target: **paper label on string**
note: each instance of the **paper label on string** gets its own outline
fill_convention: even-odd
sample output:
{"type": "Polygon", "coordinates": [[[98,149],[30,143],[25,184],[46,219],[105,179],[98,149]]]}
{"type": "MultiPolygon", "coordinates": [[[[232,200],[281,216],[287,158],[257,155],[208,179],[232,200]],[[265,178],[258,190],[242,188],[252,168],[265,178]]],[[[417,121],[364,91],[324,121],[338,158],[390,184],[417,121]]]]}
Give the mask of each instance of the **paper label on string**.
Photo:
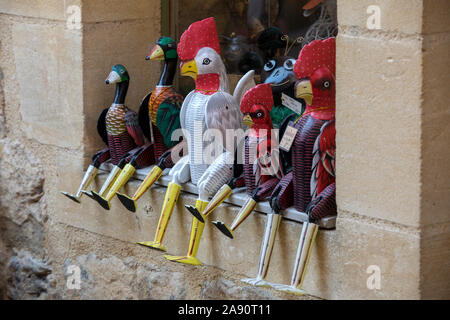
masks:
{"type": "Polygon", "coordinates": [[[286,94],[282,93],[281,100],[282,100],[282,104],[293,111],[298,114],[302,114],[303,107],[301,103],[298,101],[292,98],[286,94]]]}
{"type": "Polygon", "coordinates": [[[298,131],[294,126],[293,122],[290,122],[285,131],[282,139],[279,146],[280,149],[288,153],[291,148],[295,138],[298,131]]]}

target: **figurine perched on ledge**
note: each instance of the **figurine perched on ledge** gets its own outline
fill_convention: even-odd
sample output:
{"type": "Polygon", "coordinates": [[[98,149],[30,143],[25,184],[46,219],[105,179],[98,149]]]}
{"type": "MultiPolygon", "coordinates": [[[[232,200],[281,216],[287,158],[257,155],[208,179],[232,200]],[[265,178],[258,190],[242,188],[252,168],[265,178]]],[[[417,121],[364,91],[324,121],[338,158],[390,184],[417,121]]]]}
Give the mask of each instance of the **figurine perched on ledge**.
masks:
{"type": "MultiPolygon", "coordinates": [[[[113,164],[117,166],[121,161],[124,155],[130,155],[137,151],[136,147],[141,147],[144,143],[144,137],[138,122],[138,116],[135,112],[127,108],[124,104],[128,88],[130,78],[126,69],[123,65],[118,64],[113,66],[112,70],[106,80],[106,84],[112,84],[116,83],[116,91],[113,103],[110,107],[103,110],[100,115],[97,124],[97,130],[102,139],[109,148],[101,151],[95,156],[93,162],[88,169],[76,195],[74,196],[64,192],[62,193],[78,203],[83,192],[90,184],[93,180],[101,163],[110,159],[113,164]]],[[[109,185],[103,185],[102,192],[108,189],[109,185]]],[[[110,174],[109,183],[115,181],[110,174]]],[[[113,173],[117,176],[117,170],[113,173]]],[[[145,159],[140,160],[145,162],[145,159]]]]}
{"type": "MultiPolygon", "coordinates": [[[[255,125],[250,132],[253,138],[258,137],[260,129],[269,130],[268,142],[273,140],[270,136],[270,131],[273,127],[280,128],[283,132],[285,128],[286,119],[290,117],[297,117],[303,113],[304,109],[302,103],[294,99],[294,86],[296,82],[296,78],[293,69],[296,60],[288,55],[289,50],[287,38],[277,29],[279,37],[284,39],[285,47],[284,55],[269,61],[264,65],[264,69],[261,75],[261,80],[266,86],[257,85],[258,89],[254,88],[248,92],[246,104],[250,101],[249,97],[257,98],[266,102],[263,106],[258,104],[254,106],[250,105],[241,105],[241,112],[246,113],[252,107],[263,107],[259,110],[264,114],[264,118],[256,118],[256,113],[251,113],[246,117],[244,117],[244,123],[251,123],[255,125]],[[281,104],[283,94],[285,98],[292,98],[290,103],[291,107],[294,111],[281,104]]],[[[236,219],[230,227],[226,226],[221,222],[212,222],[225,234],[230,237],[233,237],[233,231],[251,214],[257,203],[267,198],[271,193],[278,181],[273,179],[263,185],[259,186],[258,190],[254,192],[255,182],[249,179],[253,174],[253,167],[254,163],[248,164],[249,157],[244,162],[247,167],[244,171],[246,176],[245,183],[247,187],[247,193],[252,196],[247,200],[236,219]]],[[[187,206],[189,210],[196,218],[202,222],[224,201],[231,195],[234,188],[239,186],[240,180],[235,176],[224,185],[220,189],[208,204],[204,211],[201,213],[193,207],[187,206]]],[[[290,159],[287,161],[281,161],[280,155],[284,160],[291,155],[286,153],[282,154],[278,154],[278,147],[272,150],[277,153],[275,164],[280,168],[284,165],[284,169],[290,167],[290,159]]],[[[266,155],[259,154],[257,158],[265,158],[266,155]]],[[[248,146],[249,140],[246,138],[246,153],[248,146]]],[[[282,172],[274,172],[275,177],[282,172]]],[[[268,158],[274,159],[271,154],[268,158]]],[[[272,174],[267,177],[273,177],[272,174]]]]}
{"type": "Polygon", "coordinates": [[[274,101],[274,105],[271,110],[270,114],[274,128],[280,128],[283,121],[287,117],[291,115],[295,115],[299,116],[303,113],[306,106],[300,101],[295,101],[294,86],[296,82],[296,78],[293,70],[296,59],[288,54],[294,44],[299,42],[301,39],[296,39],[289,45],[289,38],[279,32],[278,35],[286,42],[284,54],[277,57],[273,57],[265,62],[261,75],[261,81],[264,83],[271,83],[274,101]],[[285,99],[289,99],[294,106],[287,107],[288,103],[282,100],[285,99]]]}
{"type": "Polygon", "coordinates": [[[119,193],[117,195],[122,204],[130,211],[135,212],[137,208],[136,202],[160,177],[165,168],[170,168],[174,165],[170,155],[172,150],[168,151],[170,147],[179,148],[182,146],[173,147],[179,141],[172,141],[172,134],[175,130],[180,128],[180,119],[179,115],[183,97],[174,90],[173,85],[173,80],[176,72],[178,56],[176,42],[169,37],[162,37],[157,40],[156,44],[146,59],[156,61],[164,61],[164,67],[158,83],[152,92],[145,97],[141,105],[139,114],[141,123],[145,133],[149,133],[148,139],[153,142],[155,161],[156,164],[141,184],[132,197],[119,193]]]}
{"type": "MultiPolygon", "coordinates": [[[[251,128],[249,134],[245,137],[244,154],[244,162],[243,171],[246,188],[249,196],[230,227],[219,221],[214,221],[213,224],[227,236],[233,238],[233,233],[238,227],[252,212],[258,202],[264,200],[270,196],[274,188],[281,178],[283,173],[280,165],[278,148],[276,144],[275,137],[272,137],[272,121],[270,117],[270,111],[273,105],[273,99],[271,85],[267,83],[258,85],[246,92],[241,102],[241,111],[244,116],[243,123],[251,128]]],[[[191,213],[198,219],[203,222],[210,213],[231,194],[233,186],[231,181],[223,186],[216,194],[202,213],[198,212],[195,208],[190,208],[191,213]]]]}
{"type": "MultiPolygon", "coordinates": [[[[196,208],[202,212],[208,202],[209,196],[214,194],[232,175],[234,144],[230,145],[233,150],[227,150],[225,141],[203,141],[204,133],[209,129],[216,129],[225,140],[227,129],[233,130],[242,129],[241,115],[238,102],[247,88],[247,81],[249,86],[255,86],[252,71],[238,83],[234,96],[230,95],[225,67],[220,56],[220,47],[214,18],[209,18],[194,23],[182,35],[177,51],[182,62],[180,66],[182,75],[189,76],[195,80],[195,90],[189,93],[183,103],[180,116],[181,126],[187,135],[189,154],[181,159],[175,164],[170,173],[172,181],[168,186],[154,241],[139,243],[153,248],[165,251],[162,241],[171,215],[181,189],[181,184],[190,181],[199,188],[199,197],[196,203],[196,208]],[[218,152],[211,156],[211,145],[218,152]],[[204,158],[209,151],[211,159],[204,158]]],[[[193,218],[188,252],[186,256],[165,256],[168,260],[189,264],[199,265],[201,263],[196,257],[204,225],[205,224],[193,218]]]]}
{"type": "Polygon", "coordinates": [[[300,53],[295,65],[294,71],[298,80],[295,90],[296,96],[305,100],[307,104],[306,112],[290,127],[295,137],[292,147],[292,171],[283,178],[273,192],[271,199],[271,206],[274,213],[268,214],[259,267],[257,278],[242,280],[253,285],[271,286],[276,289],[302,295],[301,287],[316,234],[319,227],[315,222],[326,216],[337,214],[335,198],[335,70],[335,37],[324,40],[316,40],[305,46],[300,53]],[[267,283],[264,279],[267,273],[277,230],[281,219],[281,211],[293,205],[298,211],[308,213],[309,221],[303,223],[291,284],[287,286],[267,283]]]}
{"type": "Polygon", "coordinates": [[[114,166],[108,177],[98,193],[94,191],[89,192],[82,191],[87,195],[98,202],[104,209],[109,209],[109,201],[115,194],[128,180],[134,174],[135,166],[145,167],[152,163],[152,151],[144,146],[144,136],[139,121],[137,113],[124,105],[130,79],[129,75],[125,67],[119,64],[114,66],[106,80],[106,84],[112,84],[116,83],[116,93],[114,101],[110,108],[104,109],[99,119],[98,126],[105,135],[109,146],[111,157],[111,162],[114,166]]]}

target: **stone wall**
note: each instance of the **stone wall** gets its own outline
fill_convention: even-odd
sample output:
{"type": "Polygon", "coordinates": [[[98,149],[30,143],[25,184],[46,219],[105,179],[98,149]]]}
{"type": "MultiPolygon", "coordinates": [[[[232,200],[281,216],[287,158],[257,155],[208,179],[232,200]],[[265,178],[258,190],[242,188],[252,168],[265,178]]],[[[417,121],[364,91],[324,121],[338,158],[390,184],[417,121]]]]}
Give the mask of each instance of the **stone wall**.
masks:
{"type": "MultiPolygon", "coordinates": [[[[76,191],[91,154],[103,146],[95,131],[96,119],[100,110],[111,103],[115,90],[103,83],[113,63],[123,63],[128,69],[132,78],[126,104],[136,110],[141,99],[156,82],[161,65],[143,60],[160,33],[160,0],[96,0],[5,0],[0,7],[0,169],[0,296],[11,299],[218,299],[299,299],[290,295],[244,285],[238,279],[256,275],[261,237],[264,231],[265,215],[255,214],[245,222],[235,240],[226,239],[207,224],[198,256],[206,265],[195,267],[170,263],[158,252],[136,245],[137,241],[153,239],[165,189],[154,187],[140,200],[137,214],[128,213],[114,198],[111,211],[105,211],[85,197],[80,205],[70,202],[59,191],[76,191]],[[78,5],[81,13],[80,29],[67,26],[69,5],[78,5]],[[73,266],[78,267],[81,274],[80,290],[66,286],[73,266]]],[[[449,27],[445,22],[450,10],[447,0],[348,0],[337,2],[340,27],[337,43],[337,92],[338,198],[339,216],[336,230],[320,230],[303,288],[312,295],[302,298],[363,299],[449,298],[450,225],[449,152],[446,145],[449,138],[448,73],[449,27]],[[366,7],[378,3],[382,12],[381,30],[368,30],[366,7]],[[367,287],[369,266],[377,266],[381,273],[381,288],[372,290],[367,287]]],[[[284,220],[281,225],[268,280],[285,283],[289,282],[301,224],[284,220]]],[[[191,219],[183,204],[195,202],[194,195],[183,195],[172,217],[165,241],[170,253],[183,254],[187,248],[191,219]]],[[[228,205],[219,207],[214,217],[230,222],[238,210],[228,205]]],[[[131,193],[140,182],[132,181],[124,189],[131,193]]],[[[101,174],[93,187],[98,188],[106,177],[101,174]]]]}
{"type": "MultiPolygon", "coordinates": [[[[445,271],[450,268],[450,225],[449,152],[446,146],[450,132],[448,123],[450,119],[449,92],[440,83],[449,79],[448,67],[449,63],[448,52],[450,45],[448,18],[450,3],[444,0],[390,1],[351,0],[339,2],[338,11],[340,25],[337,46],[337,145],[337,195],[340,221],[353,225],[353,219],[358,220],[360,230],[367,230],[371,239],[362,243],[358,240],[360,253],[365,251],[367,264],[371,261],[394,276],[389,280],[402,288],[409,284],[409,292],[418,298],[448,298],[450,291],[449,278],[445,271]],[[378,5],[381,10],[381,30],[368,30],[365,10],[369,5],[378,5]],[[401,235],[405,243],[389,240],[393,230],[396,237],[401,235]],[[382,249],[390,252],[391,257],[378,255],[382,249]],[[399,273],[391,272],[396,265],[399,273]]],[[[348,271],[358,267],[349,263],[348,271]]]]}
{"type": "MultiPolygon", "coordinates": [[[[123,63],[130,72],[131,81],[126,104],[136,110],[141,100],[157,81],[162,66],[144,59],[160,34],[160,2],[143,0],[123,1],[66,1],[66,8],[61,1],[3,1],[0,7],[0,179],[0,297],[10,299],[217,299],[278,299],[291,297],[274,292],[243,285],[239,282],[240,275],[211,266],[192,268],[167,262],[161,254],[135,244],[137,238],[152,235],[159,203],[154,205],[152,220],[145,225],[146,229],[136,232],[140,228],[144,228],[136,217],[121,209],[115,201],[114,210],[109,214],[86,198],[80,207],[59,194],[61,190],[73,190],[77,188],[90,157],[103,145],[96,132],[96,122],[99,112],[113,101],[114,88],[103,83],[113,64],[123,63]],[[65,10],[71,5],[79,5],[82,15],[80,29],[67,27],[67,18],[73,12],[65,10]],[[67,285],[70,266],[78,266],[81,272],[81,289],[70,289],[67,285]]],[[[142,202],[148,202],[150,209],[153,201],[149,197],[142,202]]],[[[104,177],[100,176],[97,187],[104,177]]]]}

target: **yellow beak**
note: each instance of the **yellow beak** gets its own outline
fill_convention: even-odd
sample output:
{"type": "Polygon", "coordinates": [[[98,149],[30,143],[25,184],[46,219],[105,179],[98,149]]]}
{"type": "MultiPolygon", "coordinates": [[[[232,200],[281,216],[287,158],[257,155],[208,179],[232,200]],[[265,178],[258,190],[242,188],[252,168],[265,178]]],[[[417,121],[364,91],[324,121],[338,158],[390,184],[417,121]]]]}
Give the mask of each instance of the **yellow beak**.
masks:
{"type": "Polygon", "coordinates": [[[243,119],[243,123],[250,128],[253,126],[253,122],[251,117],[249,116],[251,115],[246,114],[248,115],[245,115],[243,119]]]}
{"type": "Polygon", "coordinates": [[[159,45],[155,45],[149,55],[149,56],[146,57],[146,60],[164,60],[164,52],[162,48],[159,45]]]}
{"type": "Polygon", "coordinates": [[[181,75],[186,76],[192,77],[195,81],[196,80],[198,73],[198,71],[196,63],[194,59],[186,62],[181,62],[180,67],[181,71],[181,75]]]}
{"type": "Polygon", "coordinates": [[[297,83],[297,84],[295,88],[295,94],[296,98],[301,98],[305,100],[308,105],[311,105],[312,103],[313,98],[312,85],[310,81],[311,80],[302,80],[297,83]]]}

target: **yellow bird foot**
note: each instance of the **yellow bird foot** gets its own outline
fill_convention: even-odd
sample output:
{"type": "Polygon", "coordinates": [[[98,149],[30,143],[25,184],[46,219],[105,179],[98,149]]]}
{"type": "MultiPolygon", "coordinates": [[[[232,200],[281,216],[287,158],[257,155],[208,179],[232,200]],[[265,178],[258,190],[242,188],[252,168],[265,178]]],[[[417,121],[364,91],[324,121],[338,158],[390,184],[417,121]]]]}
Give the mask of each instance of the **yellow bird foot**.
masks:
{"type": "Polygon", "coordinates": [[[164,257],[169,260],[172,261],[181,263],[185,264],[194,265],[202,265],[202,262],[198,259],[196,257],[190,256],[177,256],[165,255],[164,257]]]}
{"type": "Polygon", "coordinates": [[[154,241],[151,241],[147,242],[138,242],[139,245],[145,246],[158,250],[165,252],[167,251],[165,247],[162,243],[154,241]]]}
{"type": "Polygon", "coordinates": [[[135,200],[128,196],[120,193],[117,193],[117,196],[122,204],[130,211],[132,212],[136,212],[137,208],[137,205],[135,200]]]}
{"type": "Polygon", "coordinates": [[[227,225],[220,221],[213,221],[212,224],[214,224],[223,234],[232,239],[234,238],[234,236],[233,232],[227,225]]]}
{"type": "Polygon", "coordinates": [[[96,200],[104,209],[109,210],[110,210],[110,205],[109,201],[104,198],[94,191],[92,191],[92,193],[94,200],[96,200]]]}
{"type": "Polygon", "coordinates": [[[79,199],[75,196],[69,193],[65,192],[60,192],[64,195],[70,199],[77,203],[81,203],[79,199]]]}

